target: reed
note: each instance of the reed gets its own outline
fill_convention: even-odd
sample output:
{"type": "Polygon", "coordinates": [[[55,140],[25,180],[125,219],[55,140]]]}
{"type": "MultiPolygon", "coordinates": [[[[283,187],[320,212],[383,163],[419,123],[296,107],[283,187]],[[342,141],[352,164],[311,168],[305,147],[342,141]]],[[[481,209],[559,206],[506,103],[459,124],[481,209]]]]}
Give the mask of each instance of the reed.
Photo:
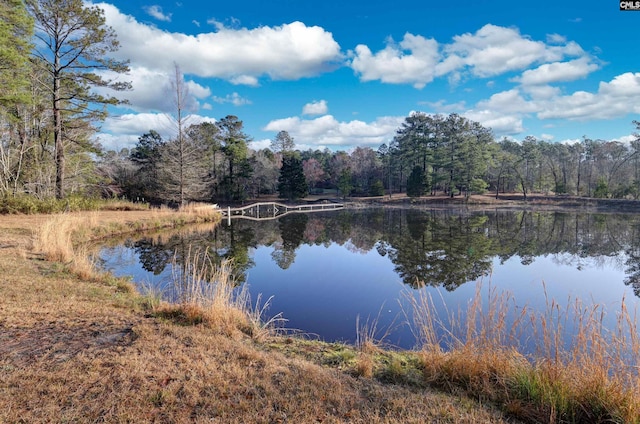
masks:
{"type": "Polygon", "coordinates": [[[280,313],[267,320],[263,319],[272,299],[262,302],[259,296],[256,303],[252,305],[247,285],[239,286],[234,277],[232,261],[225,259],[219,264],[215,264],[207,251],[193,251],[189,249],[183,258],[174,257],[172,264],[173,289],[171,294],[172,304],[163,304],[158,311],[161,316],[176,318],[186,324],[201,324],[230,336],[237,330],[258,339],[276,332],[285,321],[280,313]]]}
{"type": "Polygon", "coordinates": [[[512,295],[490,288],[484,297],[479,283],[476,292],[466,309],[452,313],[447,310],[442,317],[437,314],[433,297],[425,294],[410,299],[415,335],[421,342],[422,369],[426,382],[451,390],[462,389],[475,396],[501,404],[505,410],[521,419],[534,422],[575,423],[590,423],[609,422],[640,423],[640,349],[637,314],[629,310],[625,298],[616,312],[616,328],[609,329],[604,325],[607,312],[602,305],[587,305],[575,299],[569,299],[565,307],[552,299],[547,299],[546,309],[539,313],[527,307],[518,309],[512,295]],[[526,342],[528,353],[523,350],[526,342]]]}

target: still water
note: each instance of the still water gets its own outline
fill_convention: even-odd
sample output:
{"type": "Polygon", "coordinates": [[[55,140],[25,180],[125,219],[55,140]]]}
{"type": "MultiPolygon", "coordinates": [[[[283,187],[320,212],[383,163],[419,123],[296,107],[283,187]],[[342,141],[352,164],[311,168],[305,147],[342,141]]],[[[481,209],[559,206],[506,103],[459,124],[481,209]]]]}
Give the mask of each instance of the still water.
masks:
{"type": "Polygon", "coordinates": [[[276,220],[258,222],[236,219],[228,226],[226,222],[207,230],[153,239],[144,238],[101,249],[99,256],[104,268],[119,276],[130,275],[140,286],[152,286],[171,297],[171,259],[185,257],[188,251],[208,249],[216,261],[233,258],[238,284],[248,286],[252,298],[272,299],[265,318],[282,312],[287,329],[327,341],[355,342],[357,322],[377,330],[375,336],[390,345],[408,349],[416,347],[417,340],[411,327],[412,316],[411,299],[427,294],[432,297],[436,311],[442,316],[464,309],[479,287],[485,295],[491,291],[509,293],[511,305],[515,311],[522,307],[543,311],[552,300],[563,305],[579,300],[586,304],[597,303],[610,313],[604,322],[613,325],[623,297],[631,309],[640,304],[640,215],[595,214],[521,211],[464,212],[403,209],[366,209],[290,215],[276,220]]]}

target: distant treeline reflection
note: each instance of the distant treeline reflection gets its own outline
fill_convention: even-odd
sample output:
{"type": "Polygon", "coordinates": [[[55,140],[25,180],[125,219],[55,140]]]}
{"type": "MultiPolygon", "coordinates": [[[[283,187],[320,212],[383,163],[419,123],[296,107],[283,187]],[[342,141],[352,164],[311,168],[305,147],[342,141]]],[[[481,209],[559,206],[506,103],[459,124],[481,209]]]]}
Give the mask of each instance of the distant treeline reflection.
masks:
{"type": "Polygon", "coordinates": [[[368,252],[374,249],[381,255],[388,256],[404,283],[416,289],[425,285],[441,286],[451,291],[467,282],[489,274],[494,257],[504,261],[517,256],[523,264],[530,264],[539,256],[556,255],[556,260],[579,269],[587,262],[593,266],[601,262],[613,262],[627,273],[625,284],[632,286],[636,295],[640,297],[640,216],[632,215],[513,211],[461,213],[404,209],[365,209],[323,213],[289,215],[273,221],[257,222],[235,219],[230,227],[223,223],[209,232],[172,237],[161,242],[144,239],[127,243],[138,253],[144,269],[155,274],[162,272],[175,256],[180,261],[188,256],[189,249],[209,250],[214,260],[233,258],[238,283],[245,282],[247,271],[254,266],[249,249],[265,246],[273,247],[272,258],[280,268],[286,269],[294,263],[297,249],[303,244],[328,246],[335,243],[355,252],[368,252]]]}

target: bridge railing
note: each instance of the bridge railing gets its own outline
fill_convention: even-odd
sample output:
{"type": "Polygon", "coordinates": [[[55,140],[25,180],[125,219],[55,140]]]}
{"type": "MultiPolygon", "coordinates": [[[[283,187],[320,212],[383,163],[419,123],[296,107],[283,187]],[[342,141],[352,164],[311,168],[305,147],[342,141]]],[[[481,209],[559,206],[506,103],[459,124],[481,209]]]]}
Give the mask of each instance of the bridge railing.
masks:
{"type": "Polygon", "coordinates": [[[345,205],[338,203],[308,204],[309,205],[287,205],[277,202],[258,202],[253,204],[236,208],[227,207],[227,209],[221,209],[222,215],[226,217],[230,225],[230,218],[239,218],[253,220],[266,220],[278,218],[287,214],[296,213],[318,212],[323,211],[341,209],[345,205]]]}

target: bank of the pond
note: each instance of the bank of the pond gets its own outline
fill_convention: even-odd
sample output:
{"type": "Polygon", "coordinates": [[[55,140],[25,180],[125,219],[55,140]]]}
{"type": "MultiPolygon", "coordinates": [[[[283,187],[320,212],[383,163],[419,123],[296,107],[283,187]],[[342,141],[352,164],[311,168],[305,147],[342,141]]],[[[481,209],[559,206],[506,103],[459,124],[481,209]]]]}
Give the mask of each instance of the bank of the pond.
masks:
{"type": "Polygon", "coordinates": [[[203,422],[218,421],[227,423],[270,422],[452,422],[511,422],[489,402],[465,394],[453,395],[430,388],[422,377],[419,357],[411,353],[383,352],[365,342],[363,349],[278,337],[256,337],[242,326],[220,329],[202,322],[187,326],[189,311],[163,310],[152,299],[140,297],[124,282],[91,273],[83,274],[78,250],[68,250],[68,242],[58,243],[43,236],[43,232],[64,229],[75,242],[133,231],[180,225],[210,219],[198,214],[175,214],[171,212],[134,211],[80,213],[66,216],[26,215],[0,216],[0,411],[0,422],[203,422]]]}
{"type": "MultiPolygon", "coordinates": [[[[451,197],[441,194],[411,198],[403,194],[395,194],[391,196],[365,197],[360,198],[355,197],[342,200],[346,207],[356,208],[361,207],[389,207],[435,209],[459,209],[482,210],[486,209],[517,210],[562,211],[602,212],[629,213],[640,212],[640,200],[624,199],[590,198],[576,196],[560,195],[530,194],[526,198],[520,193],[502,193],[496,198],[495,194],[475,194],[468,197],[462,196],[451,197]]],[[[315,201],[315,198],[309,198],[308,201],[315,201]]]]}
{"type": "MultiPolygon", "coordinates": [[[[270,334],[251,314],[231,302],[207,306],[196,303],[163,306],[158,299],[138,295],[127,282],[94,272],[77,246],[82,241],[135,231],[218,219],[215,213],[194,210],[189,212],[106,212],[44,216],[0,216],[0,349],[0,422],[103,421],[112,422],[201,422],[215,420],[225,422],[508,422],[517,419],[528,422],[640,422],[640,384],[636,370],[626,372],[611,368],[611,359],[620,349],[599,336],[598,315],[585,310],[580,342],[573,352],[554,352],[534,362],[501,344],[505,322],[499,297],[479,316],[480,297],[466,314],[479,320],[466,322],[469,338],[451,352],[442,352],[435,341],[422,351],[390,351],[379,348],[371,338],[375,328],[361,328],[357,347],[316,342],[270,334]]],[[[424,337],[428,341],[438,317],[429,316],[432,309],[426,304],[422,306],[424,337]]],[[[631,353],[636,364],[640,354],[637,337],[631,353]]],[[[195,259],[192,267],[197,274],[202,268],[195,259]]],[[[551,329],[555,320],[540,323],[551,329]]],[[[632,316],[620,314],[622,324],[632,316]]]]}

